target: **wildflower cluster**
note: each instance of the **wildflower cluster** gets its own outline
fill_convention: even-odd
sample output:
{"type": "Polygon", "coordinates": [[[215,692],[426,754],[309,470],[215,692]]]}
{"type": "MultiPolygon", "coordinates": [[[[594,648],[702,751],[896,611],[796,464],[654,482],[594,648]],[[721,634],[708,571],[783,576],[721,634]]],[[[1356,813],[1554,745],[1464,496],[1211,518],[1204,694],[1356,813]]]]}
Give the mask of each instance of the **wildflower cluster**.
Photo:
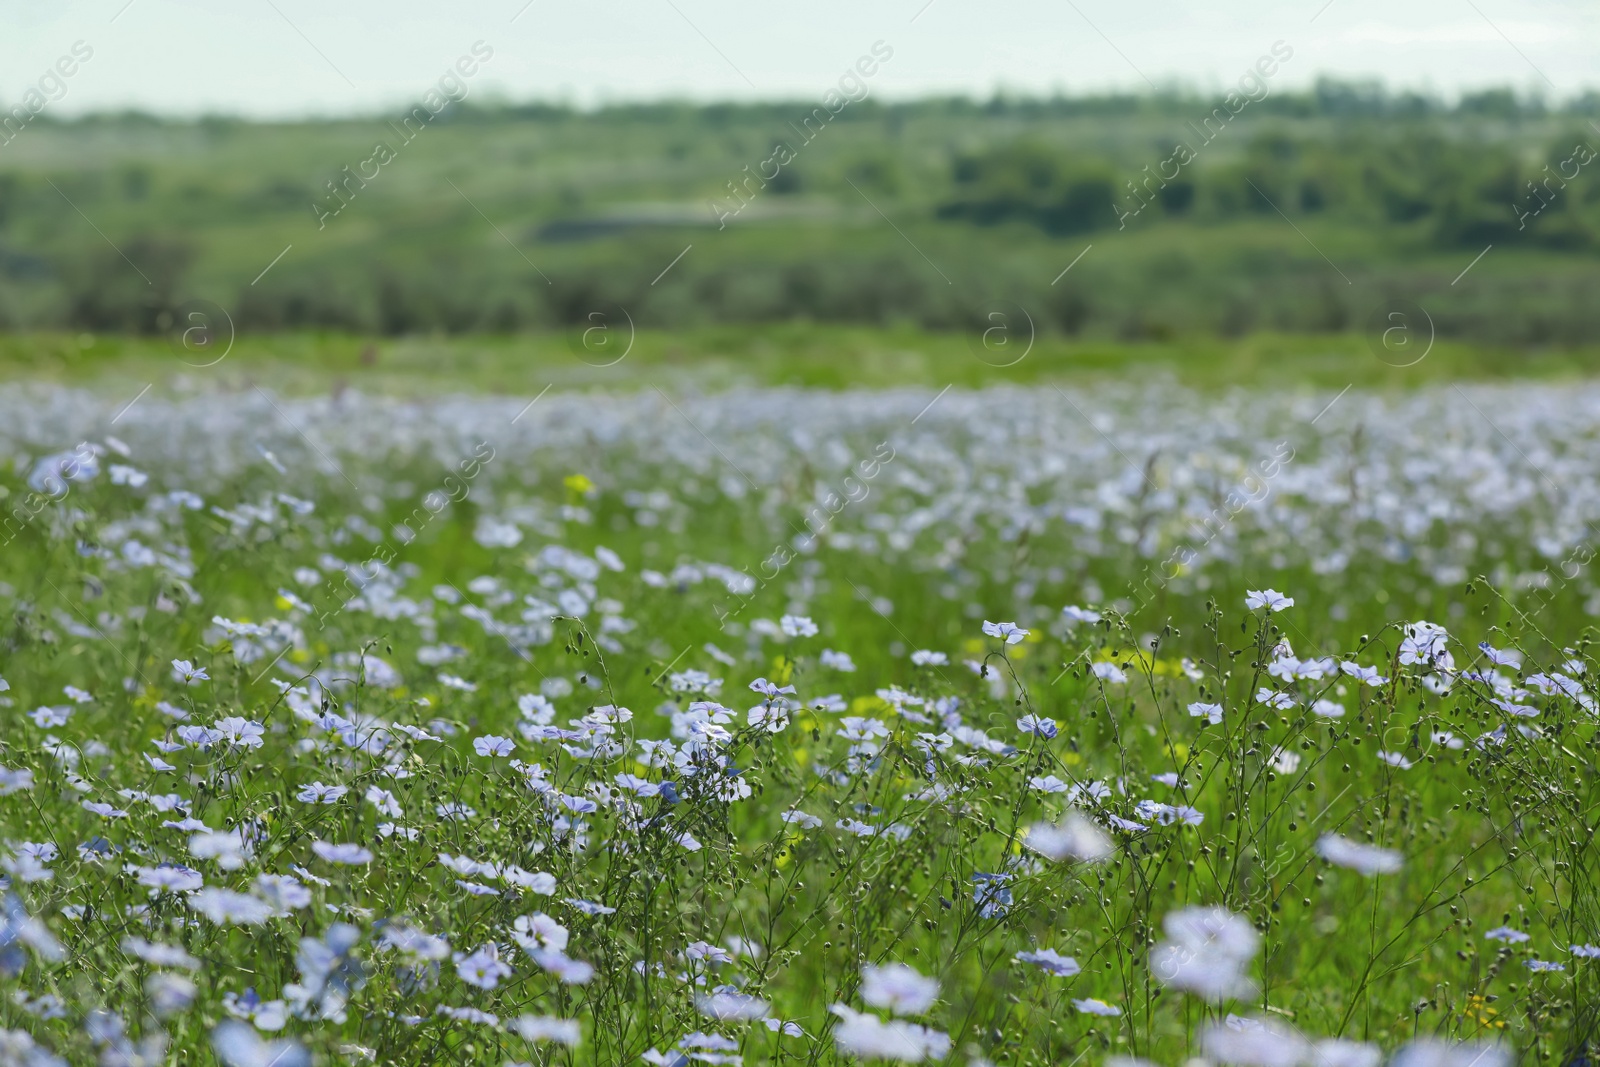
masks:
{"type": "MultiPolygon", "coordinates": [[[[115,479],[88,467],[0,558],[8,627],[0,666],[0,1064],[219,1062],[233,1067],[354,1062],[743,1064],[794,1059],[1030,1064],[1114,1060],[1352,1067],[1491,1064],[1574,1053],[1590,1039],[1600,985],[1594,850],[1596,669],[1572,602],[1563,614],[1521,612],[1509,548],[1492,579],[1466,579],[1482,548],[1410,519],[1388,496],[1454,476],[1419,459],[1365,482],[1350,543],[1388,553],[1334,567],[1313,518],[1336,506],[1296,479],[1336,462],[1308,444],[1279,476],[1289,498],[1207,540],[1213,562],[1163,584],[1164,616],[1133,615],[1115,583],[1158,553],[1198,474],[1240,441],[1143,484],[1107,453],[1067,471],[1044,445],[1054,431],[994,428],[1027,408],[1014,396],[951,397],[895,449],[868,502],[839,512],[757,596],[744,571],[805,507],[812,460],[851,464],[853,448],[762,431],[738,458],[777,475],[765,496],[632,401],[600,399],[581,428],[553,408],[507,426],[472,488],[409,537],[391,536],[430,485],[492,430],[495,401],[442,400],[421,409],[410,453],[385,437],[390,406],[361,398],[302,427],[338,471],[291,488],[205,406],[88,446],[126,461],[115,479]],[[1396,593],[1352,621],[1349,568],[1396,593]],[[168,452],[199,428],[218,436],[205,455],[168,452]],[[730,593],[751,599],[735,619],[717,607],[730,593]]],[[[1501,471],[1504,503],[1441,489],[1438,522],[1474,506],[1482,540],[1539,529],[1545,556],[1572,550],[1571,510],[1501,471]]],[[[37,419],[18,412],[18,471],[60,468],[37,419]]],[[[856,398],[810,409],[873,442],[884,431],[856,398]]]]}

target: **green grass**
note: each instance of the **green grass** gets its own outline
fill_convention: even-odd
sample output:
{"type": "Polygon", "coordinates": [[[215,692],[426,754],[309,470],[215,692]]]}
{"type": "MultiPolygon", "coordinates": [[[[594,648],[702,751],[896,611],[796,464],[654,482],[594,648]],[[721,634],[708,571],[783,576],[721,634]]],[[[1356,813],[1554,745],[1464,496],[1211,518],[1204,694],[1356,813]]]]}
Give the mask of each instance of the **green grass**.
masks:
{"type": "Polygon", "coordinates": [[[1524,232],[1514,224],[1525,182],[1590,134],[1579,114],[1499,117],[1465,111],[1402,118],[1358,115],[1286,95],[1252,108],[1183,175],[1195,193],[1189,207],[1145,211],[1121,229],[1111,206],[1143,168],[1167,155],[1199,101],[1124,101],[1106,110],[1071,101],[978,108],[940,101],[847,108],[786,172],[796,186],[766,189],[724,230],[709,203],[784,136],[799,105],[601,110],[598,114],[475,107],[444,113],[323,227],[311,205],[329,196],[326,183],[392,135],[384,116],[308,123],[162,122],[130,116],[35,124],[0,150],[0,327],[17,330],[76,328],[135,333],[189,299],[216,301],[250,330],[339,329],[392,336],[552,329],[611,302],[628,306],[641,326],[666,330],[802,320],[875,326],[974,327],[999,303],[1021,302],[1051,331],[1117,341],[1359,330],[1380,303],[1406,297],[1428,305],[1442,335],[1475,342],[1584,345],[1592,336],[1600,196],[1585,171],[1524,232]],[[630,225],[563,236],[550,228],[633,219],[630,225]],[[1083,217],[1059,217],[1068,200],[1093,208],[1083,217]],[[984,176],[962,178],[975,158],[984,176]],[[1491,243],[1494,251],[1457,279],[1491,243]]]}
{"type": "MultiPolygon", "coordinates": [[[[0,334],[0,380],[42,381],[114,391],[145,385],[238,389],[261,383],[302,395],[347,388],[392,395],[435,395],[441,391],[532,396],[544,388],[628,390],[689,384],[704,388],[781,385],[826,389],[917,387],[979,388],[1002,383],[1101,381],[1156,375],[1202,389],[1231,387],[1409,389],[1450,381],[1579,380],[1600,373],[1600,347],[1494,346],[1439,339],[1414,366],[1416,348],[1380,356],[1366,334],[1273,335],[1163,342],[1083,341],[1040,333],[1025,356],[1026,326],[1018,325],[1002,347],[994,334],[985,348],[982,330],[942,332],[797,324],[777,327],[718,327],[673,331],[638,329],[628,349],[627,326],[615,313],[611,335],[591,334],[585,348],[584,329],[499,336],[383,338],[330,334],[239,335],[227,356],[212,367],[215,349],[190,351],[167,339],[86,334],[0,334]],[[607,365],[625,347],[626,357],[607,365]]],[[[1009,321],[1023,323],[1012,308],[1009,321]]]]}
{"type": "MultiPolygon", "coordinates": [[[[1457,665],[1477,664],[1477,640],[1526,649],[1530,665],[1596,683],[1582,589],[1560,582],[1546,602],[1509,579],[1442,583],[1368,549],[1345,574],[1320,573],[1296,546],[1246,534],[1237,553],[1143,601],[1068,631],[1051,617],[1063,602],[1116,603],[1141,587],[1140,557],[1114,548],[1090,555],[1060,526],[1022,536],[983,522],[929,527],[898,551],[825,544],[743,598],[713,582],[647,581],[644,571],[713,560],[757,576],[834,474],[797,458],[753,499],[727,470],[621,444],[498,453],[479,470],[356,444],[335,474],[252,465],[208,489],[205,510],[158,508],[146,491],[79,482],[6,543],[0,562],[8,613],[0,766],[32,777],[0,802],[0,840],[55,845],[50,878],[17,879],[11,889],[62,945],[0,969],[0,1021],[78,1062],[96,1055],[87,1013],[108,1009],[188,1062],[206,1064],[227,993],[291,999],[316,971],[303,944],[358,928],[331,1002],[312,994],[281,1033],[327,1061],[631,1063],[698,1030],[726,1034],[749,1063],[840,1063],[831,1004],[862,1010],[861,966],[899,961],[939,980],[940,997],[918,1021],[949,1037],[952,1060],[1039,1066],[1129,1054],[1180,1063],[1229,1012],[1393,1049],[1417,1037],[1504,1040],[1529,1062],[1570,1061],[1594,1035],[1597,974],[1567,946],[1600,940],[1594,883],[1595,717],[1565,698],[1531,695],[1538,719],[1511,718],[1467,680],[1440,697],[1399,657],[1406,624],[1423,617],[1449,622],[1457,665]],[[1200,904],[1226,907],[1258,930],[1262,945],[1238,964],[1254,986],[1217,1005],[1171,985],[1150,961],[1167,915],[1200,904]],[[1108,788],[1074,805],[1104,822],[1142,798],[1191,807],[1202,821],[1113,834],[1104,863],[1029,863],[1028,828],[1061,818],[1069,804],[1028,784],[1044,775],[1108,788]],[[182,893],[150,893],[135,875],[163,860],[195,868],[209,886],[247,891],[259,874],[293,875],[311,903],[241,928],[199,917],[182,893]],[[730,736],[680,765],[646,766],[637,740],[664,738],[692,698],[673,676],[690,668],[722,679],[730,736]],[[612,703],[634,709],[611,736],[627,749],[598,759],[520,733],[518,699],[560,677],[558,724],[612,703]],[[490,990],[383,946],[384,930],[399,923],[442,937],[462,956],[493,940],[513,971],[490,990]],[[141,795],[173,792],[211,829],[250,828],[257,843],[236,870],[200,857],[141,795]],[[566,985],[514,944],[515,920],[540,910],[570,931],[567,955],[596,967],[592,983],[566,985]],[[682,973],[745,989],[806,1036],[705,1017],[682,973]],[[174,770],[156,770],[139,755],[181,735],[172,708],[195,727],[237,715],[264,725],[263,745],[160,752],[174,770]],[[1277,642],[1375,667],[1388,681],[1367,687],[1344,675],[1281,682],[1268,673],[1277,642]],[[287,696],[266,679],[298,681],[361,649],[399,668],[402,676],[287,696]],[[180,1004],[160,1006],[147,979],[188,970],[140,962],[122,946],[129,935],[181,946],[199,962],[180,1004]],[[657,795],[586,815],[584,848],[558,795],[608,800],[618,772],[675,783],[676,803],[657,795]],[[798,687],[797,703],[839,694],[828,710],[789,708],[778,734],[748,723],[756,676],[798,687]],[[1370,878],[1317,857],[1326,832],[1398,853],[1400,871],[1370,878]],[[529,1048],[507,1026],[524,1013],[578,1019],[583,1043],[574,1051],[529,1048]],[[497,875],[449,870],[440,853],[552,874],[554,893],[512,892],[497,875]],[[985,605],[1046,606],[1014,646],[984,635],[985,605]],[[364,746],[340,722],[418,724],[436,737],[364,746]],[[472,535],[481,517],[516,513],[528,534],[517,547],[488,547],[472,535]],[[586,618],[533,607],[536,635],[509,638],[524,603],[578,591],[586,618]],[[752,624],[801,607],[820,635],[752,640],[752,624]],[[72,685],[92,693],[63,726],[23,717],[72,685]],[[1013,956],[1047,946],[1076,959],[1082,973],[1058,980],[1013,956]],[[919,750],[921,736],[960,732],[935,701],[1014,750],[984,751],[973,734],[919,750]],[[686,951],[737,936],[762,953],[713,966],[686,951]],[[1281,614],[1244,610],[1245,590],[1270,583],[1297,597],[1281,614]],[[372,863],[345,867],[317,857],[312,842],[361,842],[372,863]],[[508,736],[549,786],[470,742],[508,736]],[[626,562],[621,572],[542,554],[552,546],[600,559],[603,544],[626,562]],[[328,557],[332,553],[415,606],[366,593],[328,557]],[[130,539],[183,559],[160,567],[127,566],[130,539]],[[1005,907],[986,914],[979,875],[1007,874],[1005,907]],[[435,520],[416,509],[433,486],[461,497],[435,520]],[[275,638],[221,630],[219,620],[290,625],[275,638]],[[870,749],[853,748],[848,715],[880,721],[870,749]],[[206,668],[210,680],[189,688],[171,675],[175,658],[206,668]],[[297,799],[313,781],[350,790],[326,805],[297,799]],[[1115,1019],[1079,1013],[1069,1001],[1093,997],[1121,1008],[1115,1019]],[[1301,705],[1279,712],[1256,700],[1260,688],[1294,693],[1301,705]],[[1053,740],[1017,730],[1030,712],[1060,724],[1053,740]],[[495,616],[491,626],[446,605],[459,594],[495,616]],[[493,1012],[499,1022],[446,1020],[439,1007],[493,1012]],[[367,789],[389,789],[404,815],[379,813],[367,789]],[[1223,705],[1220,727],[1186,711],[1197,700],[1223,705]],[[424,666],[419,650],[459,645],[459,658],[424,666]],[[26,1005],[58,996],[64,1017],[41,1020],[26,1005]],[[1529,932],[1526,945],[1484,939],[1502,924],[1529,932]],[[848,650],[855,673],[828,666],[823,649],[848,650]],[[948,664],[913,665],[916,648],[947,652],[948,664]],[[815,829],[779,821],[792,808],[823,820],[815,829]],[[1528,959],[1564,961],[1565,973],[1531,974],[1528,959]],[[123,851],[104,861],[78,846],[100,840],[123,851]],[[1321,697],[1345,707],[1337,720],[1308,710],[1321,697]],[[859,837],[839,821],[906,831],[859,837]],[[131,813],[108,819],[83,808],[86,799],[131,813]],[[298,515],[278,492],[316,502],[298,515]],[[1470,744],[1500,726],[1506,744],[1470,744]],[[589,916],[569,898],[617,909],[589,916]],[[501,892],[473,896],[457,877],[501,892]],[[381,836],[386,821],[418,836],[381,836]]],[[[728,364],[763,384],[936,386],[972,362],[951,338],[798,332],[757,342],[748,335],[642,336],[630,386],[728,364]],[[867,357],[921,349],[895,367],[867,357]]],[[[528,347],[565,361],[555,339],[382,345],[376,367],[360,368],[361,339],[298,337],[259,346],[276,360],[227,370],[319,391],[337,377],[376,388],[403,374],[410,395],[499,386],[529,396],[544,362],[512,370],[528,347]],[[461,371],[429,377],[440,351],[461,371]]],[[[1329,338],[1321,371],[1304,341],[1258,341],[1192,371],[1166,347],[1110,349],[1058,349],[1020,381],[1169,372],[1214,388],[1319,380],[1332,388],[1357,360],[1329,338]]],[[[903,442],[864,504],[844,511],[837,530],[858,535],[926,503],[900,475],[944,469],[903,442]]],[[[30,365],[82,384],[164,366],[155,344],[57,342],[59,362],[30,365]]],[[[132,419],[157,477],[179,479],[203,457],[169,454],[132,419]]],[[[1445,347],[1449,375],[1505,375],[1490,353],[1445,347]]],[[[463,437],[505,438],[485,407],[463,437]]],[[[1583,368],[1572,357],[1536,368],[1556,381],[1583,368]]],[[[9,475],[8,507],[31,498],[9,475]]],[[[1505,564],[1539,566],[1523,545],[1505,564]]]]}

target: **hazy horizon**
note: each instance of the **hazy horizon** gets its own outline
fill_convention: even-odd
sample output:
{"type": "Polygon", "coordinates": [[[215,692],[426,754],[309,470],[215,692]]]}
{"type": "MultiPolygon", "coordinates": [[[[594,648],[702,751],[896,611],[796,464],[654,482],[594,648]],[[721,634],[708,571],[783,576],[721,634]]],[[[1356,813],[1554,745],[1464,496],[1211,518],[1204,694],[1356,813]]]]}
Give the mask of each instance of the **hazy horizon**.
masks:
{"type": "MultiPolygon", "coordinates": [[[[72,122],[135,116],[160,122],[180,124],[213,120],[236,121],[251,124],[337,123],[385,120],[419,103],[419,94],[349,111],[260,114],[221,110],[198,112],[159,111],[132,105],[72,111],[49,109],[39,117],[47,121],[72,122]]],[[[886,105],[911,105],[958,100],[981,106],[1000,98],[1016,104],[1132,97],[1204,100],[1213,94],[1219,96],[1231,90],[1226,86],[1210,88],[1189,84],[1160,84],[1157,90],[1135,87],[1031,92],[998,86],[986,93],[957,91],[871,96],[871,101],[886,105]]],[[[485,107],[568,109],[577,114],[596,114],[610,109],[680,105],[695,108],[723,106],[811,106],[823,93],[808,98],[797,93],[766,97],[717,97],[695,98],[680,94],[589,101],[537,96],[521,97],[498,93],[475,93],[462,104],[485,107]]],[[[1553,114],[1591,94],[1600,94],[1600,85],[1556,96],[1505,83],[1464,88],[1453,95],[1331,75],[1318,75],[1297,86],[1273,86],[1272,96],[1306,92],[1322,77],[1344,85],[1363,86],[1374,84],[1393,98],[1416,91],[1448,109],[1457,106],[1463,98],[1489,92],[1511,90],[1523,104],[1538,97],[1553,114]]],[[[0,113],[17,104],[19,100],[0,97],[0,113]]]]}
{"type": "Polygon", "coordinates": [[[0,42],[0,100],[9,109],[44,77],[53,117],[136,110],[175,118],[222,115],[251,119],[362,117],[411,104],[476,45],[490,53],[466,82],[470,99],[567,104],[587,109],[610,104],[678,100],[694,103],[780,101],[818,98],[879,41],[894,52],[871,79],[870,94],[887,102],[956,95],[985,100],[997,92],[1036,97],[1177,89],[1203,95],[1225,89],[1279,41],[1294,52],[1270,81],[1273,93],[1308,88],[1319,78],[1379,82],[1392,92],[1419,91],[1447,100],[1485,88],[1509,88],[1560,103],[1598,85],[1586,41],[1597,39],[1600,12],[1557,0],[1510,5],[1502,0],[1424,0],[1399,13],[1372,0],[1315,0],[1270,6],[1255,0],[1227,0],[1202,13],[1168,4],[1138,8],[1088,0],[1053,7],[1042,0],[1002,0],[981,10],[962,0],[900,0],[863,9],[832,0],[801,10],[770,11],[755,19],[731,0],[607,0],[581,8],[558,8],[547,0],[485,0],[403,14],[375,0],[352,0],[336,9],[298,0],[255,0],[230,11],[213,11],[192,0],[82,0],[46,9],[16,6],[6,14],[13,32],[0,42]],[[93,54],[57,86],[47,73],[80,42],[93,54]]]}

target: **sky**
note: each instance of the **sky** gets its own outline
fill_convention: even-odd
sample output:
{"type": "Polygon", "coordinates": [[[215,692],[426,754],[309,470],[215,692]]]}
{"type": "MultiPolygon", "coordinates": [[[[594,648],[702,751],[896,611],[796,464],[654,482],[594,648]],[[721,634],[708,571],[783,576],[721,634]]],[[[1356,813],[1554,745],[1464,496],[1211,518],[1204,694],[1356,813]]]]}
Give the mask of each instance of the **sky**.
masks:
{"type": "Polygon", "coordinates": [[[1232,84],[1279,41],[1293,53],[1272,78],[1273,89],[1305,87],[1320,75],[1379,79],[1392,88],[1422,89],[1449,98],[1470,89],[1504,85],[1559,100],[1600,84],[1593,65],[1600,38],[1600,4],[1567,0],[874,0],[439,0],[0,0],[0,103],[9,108],[43,78],[57,116],[133,108],[174,115],[230,114],[258,118],[377,113],[408,108],[477,43],[493,53],[466,82],[469,97],[568,102],[584,107],[640,99],[734,100],[819,98],[878,41],[894,53],[870,79],[870,92],[884,100],[932,94],[1069,93],[1179,86],[1206,93],[1232,84]],[[48,72],[76,45],[93,53],[57,86],[48,72]]]}

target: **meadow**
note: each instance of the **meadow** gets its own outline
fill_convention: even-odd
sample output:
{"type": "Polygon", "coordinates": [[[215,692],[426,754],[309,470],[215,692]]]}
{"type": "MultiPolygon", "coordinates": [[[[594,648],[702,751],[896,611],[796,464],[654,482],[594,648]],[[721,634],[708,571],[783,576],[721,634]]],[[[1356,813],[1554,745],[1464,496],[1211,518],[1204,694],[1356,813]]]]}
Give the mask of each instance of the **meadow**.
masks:
{"type": "Polygon", "coordinates": [[[198,300],[225,309],[246,335],[320,331],[390,338],[558,332],[619,304],[642,329],[676,332],[808,324],[949,332],[986,327],[999,305],[1022,305],[1043,333],[1070,340],[1166,345],[1266,333],[1309,335],[1363,331],[1379,306],[1403,297],[1426,306],[1442,338],[1520,347],[1592,344],[1600,228],[1600,97],[1554,103],[1495,89],[1450,102],[1327,80],[1301,92],[1272,88],[1217,131],[1198,129],[1219,102],[1201,94],[884,102],[871,91],[815,130],[815,100],[734,105],[623,104],[591,111],[469,97],[448,105],[421,130],[400,129],[405,111],[318,121],[255,123],[220,117],[189,121],[126,113],[57,121],[47,111],[0,145],[0,329],[158,335],[198,300]],[[1175,142],[1198,154],[1179,168],[1175,142]],[[372,162],[380,143],[394,158],[372,162]]]}
{"type": "Polygon", "coordinates": [[[1403,380],[1350,337],[1254,338],[1186,359],[1180,346],[1118,351],[1055,342],[1002,371],[945,337],[772,332],[650,335],[611,380],[552,337],[384,342],[305,336],[244,340],[239,357],[177,375],[151,342],[67,333],[7,339],[0,407],[4,732],[0,736],[0,1064],[76,1064],[753,1063],[1174,1064],[1345,1067],[1586,1063],[1600,1017],[1600,910],[1595,892],[1594,520],[1600,512],[1600,394],[1581,352],[1506,360],[1447,343],[1403,380]]]}

